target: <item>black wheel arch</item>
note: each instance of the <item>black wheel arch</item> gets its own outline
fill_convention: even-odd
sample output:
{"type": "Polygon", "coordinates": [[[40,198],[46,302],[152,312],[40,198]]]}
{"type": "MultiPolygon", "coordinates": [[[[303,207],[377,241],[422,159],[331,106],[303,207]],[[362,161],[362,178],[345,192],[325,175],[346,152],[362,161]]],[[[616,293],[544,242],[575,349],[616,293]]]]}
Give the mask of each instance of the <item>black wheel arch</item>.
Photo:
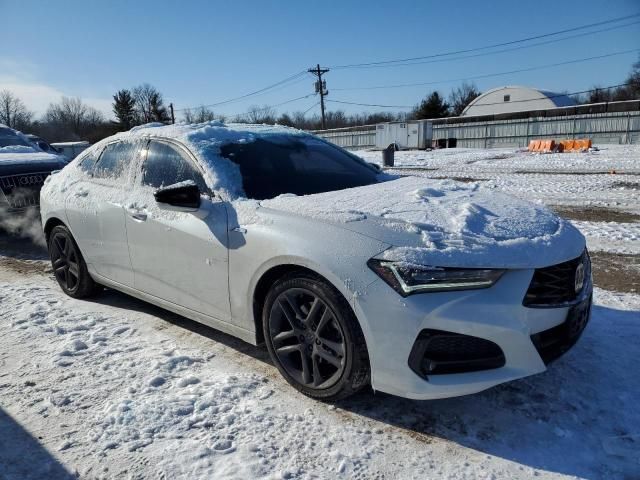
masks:
{"type": "Polygon", "coordinates": [[[67,228],[69,227],[63,222],[63,221],[56,217],[52,217],[47,220],[43,228],[46,242],[48,245],[50,235],[52,230],[57,226],[63,226],[67,228]]]}
{"type": "MultiPolygon", "coordinates": [[[[294,274],[300,274],[323,282],[331,287],[343,298],[359,324],[359,320],[356,315],[351,304],[334,284],[325,277],[310,268],[295,264],[283,264],[272,267],[262,274],[256,285],[253,294],[253,303],[252,308],[253,312],[254,326],[256,334],[256,341],[258,345],[264,344],[263,325],[262,315],[265,301],[268,293],[272,286],[279,280],[287,276],[294,274]]],[[[362,325],[359,325],[362,330],[362,325]]]]}

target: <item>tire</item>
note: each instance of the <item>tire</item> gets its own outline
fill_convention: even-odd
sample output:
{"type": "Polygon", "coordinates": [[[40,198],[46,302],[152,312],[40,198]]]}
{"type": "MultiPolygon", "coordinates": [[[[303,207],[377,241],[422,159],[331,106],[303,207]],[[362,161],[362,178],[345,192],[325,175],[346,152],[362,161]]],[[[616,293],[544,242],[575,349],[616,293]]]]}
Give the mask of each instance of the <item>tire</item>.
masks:
{"type": "Polygon", "coordinates": [[[364,335],[348,303],[336,289],[318,276],[304,273],[291,273],[275,282],[265,299],[262,316],[264,338],[272,360],[282,375],[291,385],[304,394],[315,399],[333,402],[350,396],[370,383],[370,365],[364,335]]]}
{"type": "Polygon", "coordinates": [[[55,278],[63,291],[68,295],[77,299],[89,297],[96,294],[100,289],[99,285],[92,279],[88,272],[86,264],[76,242],[68,229],[64,225],[59,225],[53,228],[48,238],[48,249],[55,278]]]}

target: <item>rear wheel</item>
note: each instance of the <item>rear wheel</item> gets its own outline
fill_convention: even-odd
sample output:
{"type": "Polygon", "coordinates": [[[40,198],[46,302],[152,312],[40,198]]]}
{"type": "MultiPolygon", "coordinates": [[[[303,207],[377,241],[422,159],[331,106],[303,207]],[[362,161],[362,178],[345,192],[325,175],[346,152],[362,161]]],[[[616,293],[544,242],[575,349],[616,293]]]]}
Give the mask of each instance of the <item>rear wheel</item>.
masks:
{"type": "Polygon", "coordinates": [[[310,397],[333,401],[349,396],[369,383],[369,363],[365,340],[359,325],[347,302],[334,288],[318,277],[305,274],[292,274],[276,282],[266,297],[263,313],[264,337],[272,359],[285,379],[297,389],[310,397]]]}
{"type": "Polygon", "coordinates": [[[99,286],[93,281],[88,272],[86,264],[79,249],[70,232],[65,226],[60,225],[53,228],[49,236],[48,243],[48,248],[52,266],[55,277],[63,291],[68,295],[74,298],[84,298],[93,295],[99,290],[99,286]]]}

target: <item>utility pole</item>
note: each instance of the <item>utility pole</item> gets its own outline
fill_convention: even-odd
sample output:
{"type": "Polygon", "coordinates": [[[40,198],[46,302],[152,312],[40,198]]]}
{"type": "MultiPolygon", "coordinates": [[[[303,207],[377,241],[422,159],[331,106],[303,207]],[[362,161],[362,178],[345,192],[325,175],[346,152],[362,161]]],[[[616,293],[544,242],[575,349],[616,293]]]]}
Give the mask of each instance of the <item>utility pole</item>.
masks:
{"type": "Polygon", "coordinates": [[[322,80],[322,74],[329,72],[329,69],[321,69],[319,64],[317,64],[317,67],[309,69],[308,72],[316,75],[318,79],[315,83],[315,92],[320,94],[321,100],[320,102],[321,106],[321,113],[322,129],[325,129],[325,112],[324,97],[330,93],[326,89],[326,81],[322,80]]]}
{"type": "Polygon", "coordinates": [[[169,105],[171,117],[171,123],[174,124],[175,124],[175,119],[173,103],[170,103],[169,105]]]}

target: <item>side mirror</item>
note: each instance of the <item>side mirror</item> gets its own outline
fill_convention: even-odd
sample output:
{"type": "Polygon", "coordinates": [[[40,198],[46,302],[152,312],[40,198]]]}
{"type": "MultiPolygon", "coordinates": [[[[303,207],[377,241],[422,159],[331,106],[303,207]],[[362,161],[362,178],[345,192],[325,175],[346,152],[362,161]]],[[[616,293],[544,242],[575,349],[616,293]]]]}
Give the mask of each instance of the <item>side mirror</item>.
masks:
{"type": "Polygon", "coordinates": [[[200,197],[200,191],[198,187],[192,180],[187,181],[159,188],[159,189],[154,192],[155,201],[159,203],[164,203],[175,207],[190,208],[196,209],[200,207],[201,198],[200,197]]]}
{"type": "Polygon", "coordinates": [[[368,163],[376,172],[381,173],[382,171],[382,169],[380,165],[372,162],[368,162],[368,163]]]}

